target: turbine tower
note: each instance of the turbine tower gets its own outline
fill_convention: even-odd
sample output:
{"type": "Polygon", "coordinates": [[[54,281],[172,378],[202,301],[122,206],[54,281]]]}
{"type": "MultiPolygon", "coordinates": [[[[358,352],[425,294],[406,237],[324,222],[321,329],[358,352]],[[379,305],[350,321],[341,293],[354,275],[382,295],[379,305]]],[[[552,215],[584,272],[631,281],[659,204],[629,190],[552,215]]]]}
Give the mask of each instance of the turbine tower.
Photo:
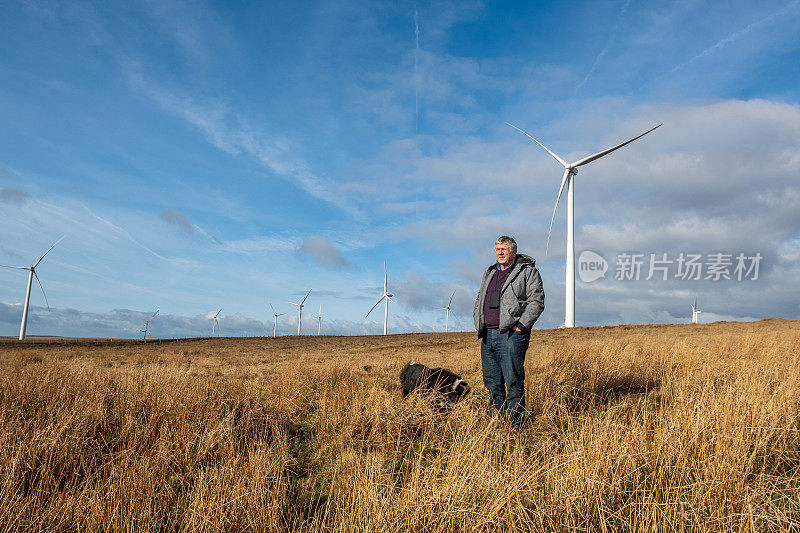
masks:
{"type": "Polygon", "coordinates": [[[394,296],[388,293],[388,278],[386,264],[384,261],[384,285],[383,296],[378,301],[370,310],[364,318],[368,317],[371,312],[384,300],[385,306],[385,310],[383,335],[387,335],[388,321],[388,308],[389,300],[394,296]]]}
{"type": "Polygon", "coordinates": [[[445,333],[449,333],[448,329],[449,317],[453,296],[454,298],[455,290],[451,296],[451,297],[447,306],[440,309],[445,310],[446,310],[446,316],[445,333]]]}
{"type": "Polygon", "coordinates": [[[692,313],[692,324],[698,324],[698,316],[701,312],[698,308],[697,303],[697,299],[696,297],[693,305],[691,305],[692,313]]]}
{"type": "Polygon", "coordinates": [[[140,324],[140,325],[144,325],[144,330],[140,329],[139,331],[143,333],[143,339],[146,340],[147,338],[147,332],[149,325],[150,321],[156,316],[160,313],[158,309],[154,314],[140,324]]]}
{"type": "Polygon", "coordinates": [[[321,326],[322,314],[321,316],[322,305],[320,304],[318,316],[318,336],[321,335],[321,326]]]}
{"type": "Polygon", "coordinates": [[[211,337],[213,338],[215,334],[215,329],[217,325],[218,321],[218,317],[221,312],[221,308],[217,313],[217,314],[213,316],[212,333],[211,337]]]}
{"type": "Polygon", "coordinates": [[[574,240],[574,178],[578,172],[577,167],[590,163],[640,138],[661,126],[660,124],[640,135],[613,147],[578,160],[572,163],[568,163],[558,156],[536,139],[518,127],[506,122],[510,126],[516,129],[541,146],[562,165],[565,169],[551,219],[546,248],[546,254],[549,247],[550,233],[558,204],[565,186],[567,184],[567,232],[566,255],[566,294],[565,317],[565,327],[575,327],[575,263],[574,240]]]}
{"type": "Polygon", "coordinates": [[[274,320],[273,337],[276,337],[277,325],[277,318],[280,316],[284,315],[284,313],[277,313],[271,303],[269,304],[273,312],[274,316],[274,320]]]}
{"type": "Polygon", "coordinates": [[[300,303],[288,302],[290,304],[298,306],[298,330],[297,334],[299,337],[301,330],[302,308],[304,307],[304,303],[306,300],[311,291],[310,289],[303,299],[300,303]]]}
{"type": "Polygon", "coordinates": [[[55,242],[34,264],[29,267],[21,267],[4,265],[0,265],[1,267],[25,270],[29,271],[26,293],[23,309],[19,335],[19,340],[24,340],[26,332],[28,313],[32,283],[33,279],[36,278],[46,302],[49,311],[49,302],[48,302],[42,285],[35,270],[44,258],[65,236],[63,236],[55,242]]]}

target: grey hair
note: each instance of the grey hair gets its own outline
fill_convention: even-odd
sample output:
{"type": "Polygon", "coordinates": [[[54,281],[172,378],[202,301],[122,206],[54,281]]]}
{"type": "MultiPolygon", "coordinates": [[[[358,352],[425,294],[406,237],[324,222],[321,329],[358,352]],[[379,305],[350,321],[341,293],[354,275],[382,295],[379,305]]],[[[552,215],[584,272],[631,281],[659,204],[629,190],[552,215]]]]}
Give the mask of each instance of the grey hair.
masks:
{"type": "Polygon", "coordinates": [[[495,245],[500,244],[508,244],[510,252],[516,254],[517,250],[517,243],[512,237],[504,235],[500,237],[495,241],[495,245]]]}

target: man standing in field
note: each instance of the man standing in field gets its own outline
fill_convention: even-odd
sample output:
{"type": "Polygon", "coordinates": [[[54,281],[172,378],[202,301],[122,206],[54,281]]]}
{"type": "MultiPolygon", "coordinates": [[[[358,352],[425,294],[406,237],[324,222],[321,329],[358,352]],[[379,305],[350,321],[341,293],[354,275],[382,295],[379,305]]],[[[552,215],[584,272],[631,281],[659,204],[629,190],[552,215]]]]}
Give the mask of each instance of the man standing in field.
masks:
{"type": "Polygon", "coordinates": [[[481,358],[484,383],[490,394],[490,411],[503,416],[507,416],[514,427],[520,428],[523,422],[525,410],[524,389],[524,361],[529,342],[531,329],[543,310],[545,297],[541,277],[535,266],[535,260],[527,255],[517,253],[517,243],[512,237],[500,236],[495,243],[496,262],[484,272],[481,286],[475,302],[474,321],[481,344],[481,358]]]}

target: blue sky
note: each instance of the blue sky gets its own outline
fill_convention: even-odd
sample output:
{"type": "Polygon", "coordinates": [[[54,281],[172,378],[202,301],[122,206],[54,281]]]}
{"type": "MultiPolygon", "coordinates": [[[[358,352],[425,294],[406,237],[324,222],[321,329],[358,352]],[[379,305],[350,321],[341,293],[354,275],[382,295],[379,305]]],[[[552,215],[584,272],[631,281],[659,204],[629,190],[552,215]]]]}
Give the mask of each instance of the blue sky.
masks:
{"type": "MultiPolygon", "coordinates": [[[[324,331],[339,334],[379,333],[382,316],[363,316],[381,294],[383,260],[388,261],[392,293],[390,333],[443,330],[445,303],[455,290],[453,328],[468,330],[480,273],[491,263],[494,238],[513,234],[523,252],[535,257],[545,282],[547,308],[536,327],[556,327],[563,321],[565,205],[559,207],[548,254],[544,244],[562,170],[545,152],[503,122],[520,125],[566,159],[577,159],[664,123],[658,131],[583,169],[576,181],[576,250],[594,250],[612,263],[619,253],[761,253],[764,258],[758,280],[603,280],[577,284],[578,325],[688,321],[688,303],[699,297],[703,321],[798,316],[800,157],[800,86],[794,65],[800,64],[800,2],[619,2],[307,2],[300,6],[285,2],[8,2],[0,21],[0,220],[0,264],[32,264],[61,234],[67,237],[38,267],[52,310],[35,290],[28,333],[80,336],[137,336],[139,322],[158,307],[153,336],[209,335],[212,315],[220,307],[222,335],[258,335],[273,327],[269,301],[282,313],[279,333],[297,330],[292,302],[312,288],[304,318],[323,308],[324,331]]],[[[0,272],[0,336],[18,331],[25,273],[3,268],[0,272]]],[[[310,318],[303,332],[317,333],[310,318]]]]}

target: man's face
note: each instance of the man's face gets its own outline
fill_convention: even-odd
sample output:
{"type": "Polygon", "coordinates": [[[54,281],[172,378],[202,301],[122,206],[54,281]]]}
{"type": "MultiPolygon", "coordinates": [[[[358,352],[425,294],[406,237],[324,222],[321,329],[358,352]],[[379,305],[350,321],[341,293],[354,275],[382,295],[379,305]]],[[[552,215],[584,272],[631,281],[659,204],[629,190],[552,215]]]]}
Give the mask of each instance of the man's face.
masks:
{"type": "Polygon", "coordinates": [[[495,245],[495,249],[496,257],[498,262],[503,268],[507,267],[514,261],[516,254],[511,252],[508,244],[504,243],[499,243],[495,245]]]}

